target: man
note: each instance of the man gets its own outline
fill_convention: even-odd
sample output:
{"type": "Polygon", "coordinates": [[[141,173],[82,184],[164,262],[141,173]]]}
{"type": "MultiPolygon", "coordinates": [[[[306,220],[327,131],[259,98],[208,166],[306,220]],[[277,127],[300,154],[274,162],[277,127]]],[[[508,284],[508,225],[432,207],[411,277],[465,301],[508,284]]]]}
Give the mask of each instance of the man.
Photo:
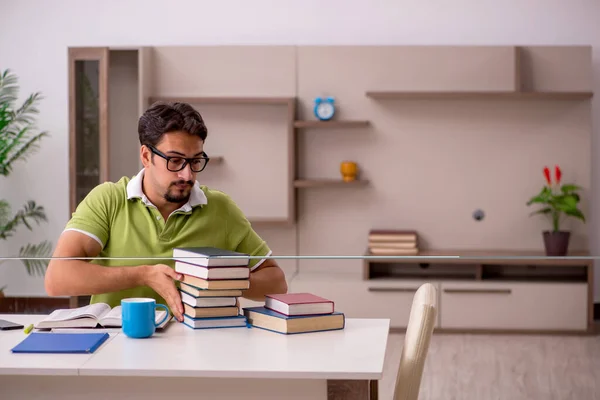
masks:
{"type": "MultiPolygon", "coordinates": [[[[176,319],[182,321],[183,307],[175,282],[182,277],[173,270],[172,251],[175,247],[209,246],[232,250],[256,256],[269,256],[271,251],[265,242],[259,237],[234,201],[224,193],[201,186],[196,181],[197,173],[203,170],[208,160],[203,147],[208,132],[200,114],[186,103],[155,103],[140,117],[138,128],[141,161],[144,167],[134,178],[124,177],[117,182],[105,182],[94,188],[79,205],[59,238],[53,257],[60,258],[118,258],[97,260],[51,259],[45,278],[45,289],[50,296],[92,295],[91,303],[104,302],[113,307],[119,305],[121,299],[129,297],[151,297],[168,306],[176,319]]],[[[266,293],[287,293],[285,275],[274,260],[252,258],[250,264],[250,287],[242,296],[254,300],[263,300],[266,293]]]]}

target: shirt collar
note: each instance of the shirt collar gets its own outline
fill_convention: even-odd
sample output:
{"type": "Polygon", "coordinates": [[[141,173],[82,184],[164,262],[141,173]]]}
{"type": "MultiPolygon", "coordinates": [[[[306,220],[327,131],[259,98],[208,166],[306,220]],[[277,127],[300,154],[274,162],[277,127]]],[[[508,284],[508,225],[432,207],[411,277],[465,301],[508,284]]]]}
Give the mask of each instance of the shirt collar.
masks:
{"type": "MultiPolygon", "coordinates": [[[[145,205],[151,206],[155,207],[143,192],[142,185],[145,169],[142,169],[137,175],[133,177],[127,185],[127,196],[128,200],[136,198],[140,198],[145,205]]],[[[188,202],[178,209],[185,212],[189,212],[196,206],[201,206],[207,204],[207,199],[198,182],[196,181],[191,191],[188,202]]]]}

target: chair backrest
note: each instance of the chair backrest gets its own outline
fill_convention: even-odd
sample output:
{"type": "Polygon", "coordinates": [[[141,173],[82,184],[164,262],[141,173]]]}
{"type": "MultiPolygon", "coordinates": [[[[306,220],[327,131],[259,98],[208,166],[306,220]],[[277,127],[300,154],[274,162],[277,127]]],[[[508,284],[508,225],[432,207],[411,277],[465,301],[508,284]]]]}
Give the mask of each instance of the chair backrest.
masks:
{"type": "Polygon", "coordinates": [[[414,296],[406,331],[394,393],[394,400],[418,400],[424,367],[435,323],[437,312],[437,292],[435,286],[429,283],[425,283],[419,287],[414,296]]]}

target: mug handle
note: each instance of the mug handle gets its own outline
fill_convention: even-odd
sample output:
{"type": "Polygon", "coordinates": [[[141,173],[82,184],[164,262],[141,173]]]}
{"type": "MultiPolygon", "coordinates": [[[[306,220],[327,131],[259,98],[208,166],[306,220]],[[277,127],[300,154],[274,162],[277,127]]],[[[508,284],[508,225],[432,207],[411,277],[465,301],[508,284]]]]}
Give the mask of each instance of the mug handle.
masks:
{"type": "Polygon", "coordinates": [[[164,308],[166,312],[166,313],[163,319],[157,323],[155,323],[155,327],[157,327],[164,323],[169,316],[169,311],[167,307],[165,305],[161,304],[156,304],[155,307],[162,308],[164,308]]]}

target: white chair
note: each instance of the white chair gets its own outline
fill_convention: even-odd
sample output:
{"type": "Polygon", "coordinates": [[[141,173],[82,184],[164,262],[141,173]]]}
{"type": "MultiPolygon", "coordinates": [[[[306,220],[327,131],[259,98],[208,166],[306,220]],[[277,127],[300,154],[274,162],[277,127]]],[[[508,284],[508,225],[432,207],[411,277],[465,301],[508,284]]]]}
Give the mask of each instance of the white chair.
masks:
{"type": "Polygon", "coordinates": [[[429,283],[426,283],[419,287],[414,296],[406,331],[394,393],[393,400],[416,400],[418,399],[426,357],[428,352],[437,314],[437,292],[435,286],[429,283]]]}

